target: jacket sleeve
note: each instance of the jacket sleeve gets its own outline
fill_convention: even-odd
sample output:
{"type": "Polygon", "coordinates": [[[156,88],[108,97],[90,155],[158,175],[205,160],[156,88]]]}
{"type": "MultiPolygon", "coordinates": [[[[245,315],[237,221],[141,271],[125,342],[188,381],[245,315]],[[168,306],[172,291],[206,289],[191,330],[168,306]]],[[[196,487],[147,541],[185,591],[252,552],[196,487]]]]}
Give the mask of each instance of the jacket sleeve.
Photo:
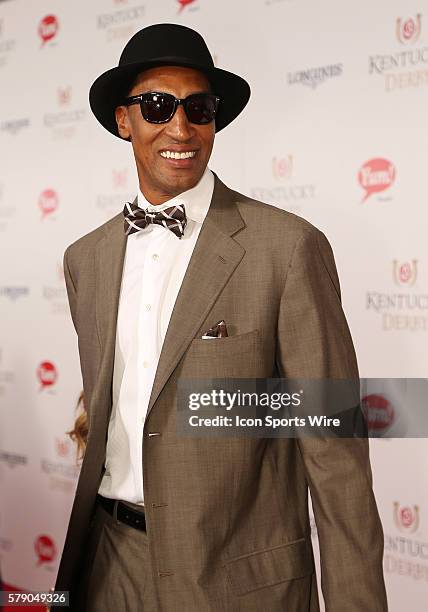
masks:
{"type": "Polygon", "coordinates": [[[70,310],[71,315],[76,332],[77,332],[76,317],[77,293],[75,284],[72,278],[69,266],[69,253],[70,247],[68,247],[65,252],[63,258],[63,263],[64,275],[68,298],[70,310]]]}
{"type": "MultiPolygon", "coordinates": [[[[366,438],[301,438],[296,440],[310,490],[319,539],[321,563],[321,584],[327,612],[386,612],[387,604],[382,567],[383,551],[383,532],[373,492],[368,442],[366,438]]],[[[288,378],[316,379],[335,378],[358,379],[358,369],[352,340],[341,305],[339,281],[331,248],[324,234],[314,228],[308,228],[296,243],[281,298],[278,322],[277,364],[281,376],[288,378]]]]}

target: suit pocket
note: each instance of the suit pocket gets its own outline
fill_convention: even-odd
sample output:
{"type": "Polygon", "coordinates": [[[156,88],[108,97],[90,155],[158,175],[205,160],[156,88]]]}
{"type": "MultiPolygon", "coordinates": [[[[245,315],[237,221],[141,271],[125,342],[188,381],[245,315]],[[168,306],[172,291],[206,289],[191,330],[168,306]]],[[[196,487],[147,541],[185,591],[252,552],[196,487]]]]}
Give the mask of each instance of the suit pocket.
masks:
{"type": "Polygon", "coordinates": [[[227,353],[234,354],[239,353],[247,348],[255,347],[259,341],[259,330],[256,329],[246,333],[230,336],[223,338],[205,339],[197,338],[192,341],[189,348],[189,352],[197,353],[203,355],[227,353]]]}
{"type": "Polygon", "coordinates": [[[248,554],[228,561],[225,566],[226,571],[234,592],[238,597],[260,588],[271,586],[283,582],[304,577],[310,575],[314,572],[314,565],[311,542],[305,538],[265,550],[248,554]]]}
{"type": "Polygon", "coordinates": [[[246,333],[217,339],[205,339],[197,338],[192,341],[183,359],[180,377],[187,378],[221,378],[225,377],[244,378],[252,378],[256,376],[262,360],[259,330],[256,329],[246,333]]]}

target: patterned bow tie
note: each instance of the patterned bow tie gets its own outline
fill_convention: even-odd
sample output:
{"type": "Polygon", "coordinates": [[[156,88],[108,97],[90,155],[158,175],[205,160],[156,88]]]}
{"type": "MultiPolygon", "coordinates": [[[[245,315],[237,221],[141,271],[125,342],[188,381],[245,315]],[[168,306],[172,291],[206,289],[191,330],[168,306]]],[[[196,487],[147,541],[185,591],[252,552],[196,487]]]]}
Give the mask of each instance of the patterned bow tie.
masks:
{"type": "Polygon", "coordinates": [[[172,231],[178,238],[182,238],[187,221],[184,204],[177,204],[154,212],[145,210],[133,203],[125,203],[123,212],[124,216],[124,227],[126,235],[131,234],[145,228],[150,223],[160,225],[172,231]]]}

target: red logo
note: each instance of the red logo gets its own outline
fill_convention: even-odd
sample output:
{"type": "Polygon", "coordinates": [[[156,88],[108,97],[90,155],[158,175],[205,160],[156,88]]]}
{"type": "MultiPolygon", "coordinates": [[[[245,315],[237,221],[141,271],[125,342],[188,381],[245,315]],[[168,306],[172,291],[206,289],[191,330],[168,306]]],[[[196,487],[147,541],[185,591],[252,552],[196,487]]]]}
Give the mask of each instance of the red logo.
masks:
{"type": "Polygon", "coordinates": [[[70,449],[70,440],[65,439],[55,438],[55,442],[56,454],[60,457],[66,457],[69,455],[70,449]]]}
{"type": "Polygon", "coordinates": [[[367,200],[370,195],[384,191],[390,187],[395,180],[396,172],[394,165],[388,160],[381,158],[375,158],[366,162],[360,169],[358,175],[358,179],[361,186],[366,192],[363,202],[367,200]]]}
{"type": "Polygon", "coordinates": [[[37,370],[37,376],[40,382],[41,386],[41,390],[47,387],[53,386],[56,382],[58,377],[57,369],[55,367],[53,363],[46,361],[40,364],[37,370]]]}
{"type": "Polygon", "coordinates": [[[113,187],[116,189],[125,188],[127,187],[128,177],[128,168],[121,170],[113,170],[112,173],[112,177],[113,187]]]}
{"type": "Polygon", "coordinates": [[[56,35],[58,31],[59,27],[59,23],[57,17],[54,15],[46,15],[41,21],[38,28],[38,33],[42,41],[42,47],[50,40],[52,40],[56,35]]]}
{"type": "Polygon", "coordinates": [[[417,277],[417,260],[415,259],[410,262],[406,262],[400,263],[396,260],[393,261],[393,274],[394,280],[397,285],[406,285],[409,287],[414,285],[416,281],[417,277]]]}
{"type": "Polygon", "coordinates": [[[364,417],[366,421],[369,434],[374,433],[380,434],[386,431],[392,424],[394,420],[394,411],[391,404],[383,395],[377,394],[370,394],[362,398],[362,409],[364,417]]]}
{"type": "Polygon", "coordinates": [[[71,100],[72,90],[71,86],[69,86],[65,88],[57,88],[58,104],[61,106],[65,106],[69,104],[71,100]]]}
{"type": "Polygon", "coordinates": [[[63,264],[61,263],[57,263],[57,272],[58,278],[60,281],[64,281],[65,280],[63,264]]]}
{"type": "Polygon", "coordinates": [[[196,1],[194,0],[177,0],[180,5],[179,12],[179,13],[183,11],[186,6],[196,1]]]}
{"type": "Polygon", "coordinates": [[[289,179],[292,177],[293,169],[293,156],[289,154],[286,158],[277,159],[275,156],[272,161],[272,165],[274,178],[279,179],[289,179]]]}
{"type": "Polygon", "coordinates": [[[36,554],[38,558],[38,565],[44,563],[53,561],[56,556],[56,548],[53,540],[50,536],[44,535],[40,535],[36,540],[34,545],[36,554]]]}
{"type": "Polygon", "coordinates": [[[57,209],[59,201],[57,193],[52,189],[46,189],[40,195],[38,203],[40,208],[42,212],[42,218],[44,218],[48,215],[52,213],[57,209]]]}
{"type": "Polygon", "coordinates": [[[410,533],[414,533],[418,529],[420,520],[419,513],[419,508],[416,504],[412,507],[400,507],[399,502],[394,502],[394,521],[399,530],[403,532],[410,533]]]}
{"type": "Polygon", "coordinates": [[[415,19],[411,18],[404,20],[402,18],[398,18],[396,22],[396,34],[397,38],[400,43],[405,44],[415,42],[419,39],[421,32],[421,25],[422,16],[421,14],[417,14],[415,19]]]}

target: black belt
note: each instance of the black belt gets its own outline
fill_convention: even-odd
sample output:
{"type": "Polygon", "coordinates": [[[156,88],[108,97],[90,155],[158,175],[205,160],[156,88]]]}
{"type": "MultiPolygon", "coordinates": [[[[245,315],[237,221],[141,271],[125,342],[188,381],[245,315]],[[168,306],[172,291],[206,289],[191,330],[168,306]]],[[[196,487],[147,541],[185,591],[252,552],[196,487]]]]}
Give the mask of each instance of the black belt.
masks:
{"type": "Polygon", "coordinates": [[[142,531],[146,531],[146,524],[144,511],[142,507],[141,512],[137,511],[120,501],[102,496],[97,493],[97,501],[109,514],[118,520],[134,528],[142,531]],[[114,509],[116,502],[117,505],[116,514],[114,509]]]}

